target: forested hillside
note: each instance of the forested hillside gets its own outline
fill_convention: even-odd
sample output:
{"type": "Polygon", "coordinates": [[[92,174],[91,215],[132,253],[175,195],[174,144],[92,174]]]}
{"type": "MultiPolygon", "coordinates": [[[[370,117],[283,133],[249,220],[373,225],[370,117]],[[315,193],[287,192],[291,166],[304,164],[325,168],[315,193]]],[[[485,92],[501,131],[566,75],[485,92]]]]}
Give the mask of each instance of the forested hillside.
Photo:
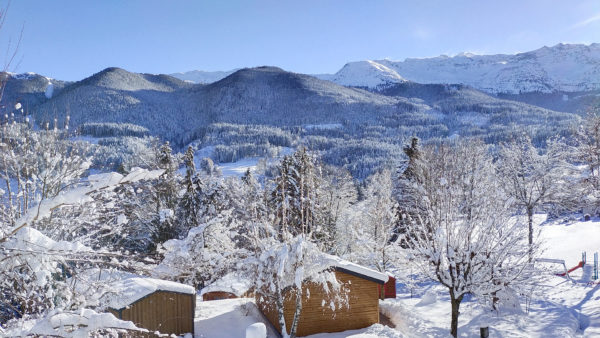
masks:
{"type": "Polygon", "coordinates": [[[212,159],[221,162],[278,153],[277,147],[295,147],[302,145],[319,152],[326,163],[346,167],[355,177],[363,179],[380,167],[397,161],[399,154],[396,149],[409,137],[418,136],[427,142],[458,137],[482,137],[489,143],[499,143],[525,131],[531,136],[535,143],[542,146],[548,135],[567,135],[572,125],[578,121],[578,114],[558,112],[514,101],[494,97],[465,85],[422,84],[405,82],[369,91],[364,89],[343,86],[307,75],[288,72],[273,66],[239,70],[221,80],[208,85],[188,83],[169,76],[131,73],[119,68],[109,68],[81,81],[68,83],[52,80],[53,95],[46,95],[51,80],[37,75],[8,78],[5,102],[20,102],[24,108],[23,114],[31,117],[37,126],[64,126],[68,115],[71,129],[87,133],[88,129],[77,129],[85,123],[127,123],[137,125],[148,130],[148,135],[169,141],[176,150],[181,151],[192,142],[197,148],[218,147],[212,159]],[[239,129],[241,133],[236,139],[225,140],[215,136],[214,131],[223,128],[239,129]],[[271,133],[286,135],[286,142],[272,141],[271,133]],[[243,132],[248,128],[255,128],[251,134],[243,132]]]}

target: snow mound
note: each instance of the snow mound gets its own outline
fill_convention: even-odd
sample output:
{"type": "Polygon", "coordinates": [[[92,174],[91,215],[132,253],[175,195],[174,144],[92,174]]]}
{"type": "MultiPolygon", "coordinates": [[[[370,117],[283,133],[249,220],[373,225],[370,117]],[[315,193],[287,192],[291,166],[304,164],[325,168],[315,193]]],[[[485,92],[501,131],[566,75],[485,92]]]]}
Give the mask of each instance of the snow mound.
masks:
{"type": "Polygon", "coordinates": [[[111,285],[111,292],[102,296],[101,301],[105,306],[118,310],[123,308],[146,296],[158,291],[165,291],[189,294],[195,294],[195,288],[191,286],[169,281],[150,278],[143,278],[136,277],[132,278],[129,278],[118,281],[111,285]]]}
{"type": "Polygon", "coordinates": [[[251,325],[246,328],[246,333],[245,337],[248,338],[266,338],[267,336],[267,332],[266,327],[264,323],[256,323],[251,325]]]}
{"type": "Polygon", "coordinates": [[[264,322],[267,333],[267,337],[279,337],[273,326],[269,324],[267,320],[257,307],[252,299],[246,298],[238,298],[234,299],[215,300],[209,302],[197,301],[195,325],[195,331],[198,336],[207,337],[232,338],[246,337],[246,329],[251,325],[258,323],[264,322]]]}
{"type": "Polygon", "coordinates": [[[418,306],[425,306],[430,305],[436,302],[437,301],[437,297],[436,293],[431,291],[427,291],[423,296],[420,301],[415,305],[418,306]]]}
{"type": "Polygon", "coordinates": [[[82,309],[77,312],[64,312],[56,310],[41,318],[29,320],[20,323],[19,327],[11,328],[4,332],[0,330],[2,336],[12,337],[23,336],[81,337],[97,336],[97,331],[102,330],[106,330],[109,332],[102,332],[111,336],[117,336],[119,330],[129,330],[143,332],[147,332],[147,330],[138,328],[130,321],[126,321],[120,320],[110,313],[98,313],[90,309],[82,309]]]}
{"type": "Polygon", "coordinates": [[[232,293],[238,297],[242,296],[251,288],[252,284],[249,280],[241,278],[241,277],[234,273],[229,273],[220,279],[216,281],[212,284],[202,289],[200,293],[201,296],[207,293],[219,291],[232,293]]]}

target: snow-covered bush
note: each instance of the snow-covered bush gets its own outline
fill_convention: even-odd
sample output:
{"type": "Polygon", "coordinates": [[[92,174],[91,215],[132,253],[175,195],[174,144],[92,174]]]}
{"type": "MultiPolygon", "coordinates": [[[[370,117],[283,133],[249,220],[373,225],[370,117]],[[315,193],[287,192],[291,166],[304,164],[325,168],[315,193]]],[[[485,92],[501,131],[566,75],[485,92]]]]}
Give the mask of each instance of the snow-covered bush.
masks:
{"type": "Polygon", "coordinates": [[[227,226],[230,222],[231,210],[189,230],[185,239],[172,239],[165,242],[159,247],[159,252],[165,256],[154,272],[159,278],[174,280],[201,288],[225,274],[233,265],[236,254],[230,232],[227,226]]]}

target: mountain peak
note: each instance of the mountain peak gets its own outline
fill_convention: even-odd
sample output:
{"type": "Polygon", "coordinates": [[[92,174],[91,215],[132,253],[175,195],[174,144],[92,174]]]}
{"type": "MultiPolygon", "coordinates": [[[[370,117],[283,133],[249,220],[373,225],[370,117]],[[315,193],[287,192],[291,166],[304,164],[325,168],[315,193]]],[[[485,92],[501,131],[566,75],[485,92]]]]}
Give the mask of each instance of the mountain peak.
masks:
{"type": "Polygon", "coordinates": [[[342,69],[332,76],[323,75],[319,76],[321,79],[329,80],[342,85],[347,86],[374,88],[399,83],[405,82],[406,80],[394,70],[379,62],[369,60],[364,61],[352,62],[346,64],[342,69]]]}

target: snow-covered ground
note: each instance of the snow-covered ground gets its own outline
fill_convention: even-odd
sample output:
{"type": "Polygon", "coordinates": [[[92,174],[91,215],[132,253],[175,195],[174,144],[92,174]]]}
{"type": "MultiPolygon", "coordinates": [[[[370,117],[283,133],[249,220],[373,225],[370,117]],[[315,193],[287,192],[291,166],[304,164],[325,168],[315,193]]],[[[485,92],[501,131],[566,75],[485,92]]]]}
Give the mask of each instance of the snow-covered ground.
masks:
{"type": "MultiPolygon", "coordinates": [[[[482,324],[489,325],[491,337],[574,337],[579,335],[579,322],[574,313],[561,304],[548,300],[541,299],[533,301],[527,314],[523,305],[521,313],[517,312],[499,316],[495,315],[485,317],[477,301],[466,296],[461,305],[458,331],[460,337],[479,337],[482,324]]],[[[400,290],[397,299],[381,301],[381,311],[390,316],[393,322],[397,325],[396,329],[409,337],[450,337],[449,333],[451,308],[447,291],[441,287],[432,285],[428,291],[436,295],[435,300],[428,302],[422,302],[422,297],[411,298],[409,290],[400,290]]],[[[560,277],[556,277],[558,283],[565,282],[560,277]]]]}
{"type": "Polygon", "coordinates": [[[221,171],[224,177],[236,176],[239,177],[243,176],[248,169],[252,172],[256,170],[258,164],[260,159],[259,157],[254,157],[250,158],[245,158],[235,162],[226,163],[222,163],[218,164],[218,167],[221,171]]]}
{"type": "MultiPolygon", "coordinates": [[[[522,299],[521,308],[501,315],[483,315],[480,305],[474,298],[466,297],[461,305],[459,321],[459,337],[479,337],[480,324],[487,323],[490,328],[490,337],[593,337],[600,336],[600,285],[591,280],[593,264],[593,252],[600,251],[600,219],[567,223],[560,221],[546,222],[546,215],[536,215],[535,222],[545,242],[546,250],[542,257],[557,259],[564,259],[568,268],[576,266],[581,259],[581,251],[587,251],[588,262],[586,266],[571,273],[572,280],[549,274],[538,287],[537,295],[532,300],[528,310],[522,299]]],[[[433,283],[427,284],[411,297],[411,290],[399,282],[397,288],[397,298],[380,301],[380,311],[391,319],[397,328],[392,328],[379,324],[364,329],[335,333],[311,335],[310,338],[373,337],[449,337],[450,309],[449,298],[445,289],[433,283]]],[[[232,299],[197,303],[196,324],[196,337],[243,337],[247,326],[257,322],[266,322],[250,299],[232,299]],[[226,323],[237,323],[232,325],[226,323]]],[[[269,337],[277,336],[267,324],[269,337]]],[[[556,266],[558,272],[562,267],[556,266]]]]}
{"type": "MultiPolygon", "coordinates": [[[[264,323],[267,328],[267,337],[272,338],[279,337],[279,335],[262,315],[259,311],[252,299],[246,298],[218,300],[204,302],[198,296],[195,323],[195,337],[218,338],[241,338],[245,337],[245,331],[248,326],[260,322],[264,323]]],[[[363,338],[386,337],[406,337],[400,332],[379,324],[364,329],[347,331],[338,333],[319,334],[306,336],[312,338],[339,338],[344,337],[363,338]]]]}
{"type": "MultiPolygon", "coordinates": [[[[219,163],[217,166],[221,171],[224,177],[236,176],[239,177],[243,176],[248,169],[253,172],[255,171],[258,165],[259,161],[264,158],[258,157],[251,157],[239,160],[235,162],[223,163],[219,163]]],[[[288,155],[294,152],[294,148],[284,147],[280,147],[279,153],[277,157],[273,158],[266,159],[269,164],[279,161],[283,156],[288,155]]],[[[195,159],[202,159],[196,155],[195,159]]],[[[199,165],[198,161],[197,168],[199,165]]]]}
{"type": "MultiPolygon", "coordinates": [[[[218,338],[236,338],[245,337],[245,331],[248,326],[260,322],[268,324],[266,320],[261,314],[252,299],[246,298],[204,301],[198,296],[197,301],[195,324],[195,337],[218,338]]],[[[270,325],[266,325],[267,329],[267,337],[271,338],[278,337],[278,334],[274,331],[270,325]]]]}
{"type": "MultiPolygon", "coordinates": [[[[582,269],[577,269],[570,274],[572,280],[550,274],[544,278],[538,288],[538,295],[532,300],[528,313],[525,304],[521,302],[521,312],[515,311],[508,314],[492,316],[483,319],[481,309],[475,299],[466,298],[461,305],[459,321],[459,337],[479,337],[480,323],[488,323],[491,337],[593,337],[600,336],[600,286],[591,280],[593,264],[593,252],[600,251],[600,219],[567,223],[560,221],[546,221],[546,215],[536,215],[534,221],[541,231],[540,235],[544,240],[545,251],[542,257],[565,260],[567,268],[575,267],[581,259],[582,250],[587,252],[587,265],[582,269]]],[[[381,302],[381,311],[390,317],[397,326],[397,330],[411,337],[449,336],[450,310],[449,298],[446,290],[439,286],[431,284],[426,287],[429,294],[425,297],[422,290],[418,296],[411,298],[410,290],[398,283],[398,298],[381,302]]],[[[549,266],[559,272],[562,266],[549,266]]]]}

